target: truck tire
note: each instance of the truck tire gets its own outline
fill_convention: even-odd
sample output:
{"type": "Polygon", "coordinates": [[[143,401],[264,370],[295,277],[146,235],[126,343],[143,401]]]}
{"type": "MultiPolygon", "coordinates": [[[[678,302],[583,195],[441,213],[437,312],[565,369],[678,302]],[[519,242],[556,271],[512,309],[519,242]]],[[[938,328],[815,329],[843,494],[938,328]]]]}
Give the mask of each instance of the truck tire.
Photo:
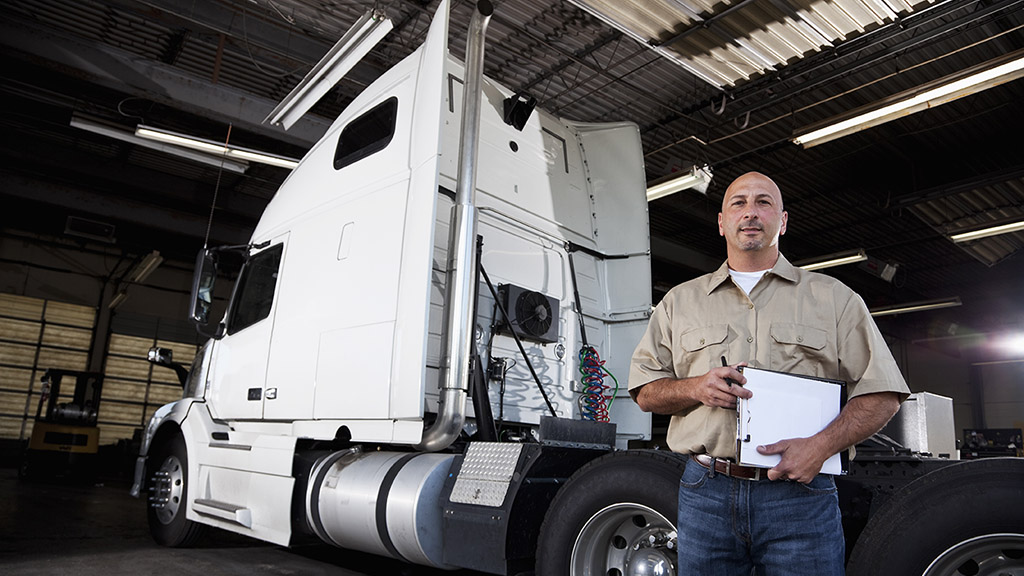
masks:
{"type": "Polygon", "coordinates": [[[157,445],[151,450],[148,460],[146,485],[148,497],[147,518],[151,535],[158,544],[170,547],[189,547],[196,543],[205,530],[205,526],[187,519],[186,513],[188,469],[187,452],[183,437],[179,434],[175,434],[157,445]]]}
{"type": "Polygon", "coordinates": [[[872,515],[854,548],[847,567],[847,576],[872,576],[883,574],[938,576],[1024,574],[1024,459],[994,458],[962,462],[942,468],[914,481],[895,493],[882,509],[872,515]]]}
{"type": "Polygon", "coordinates": [[[581,576],[585,575],[620,576],[636,574],[675,574],[676,556],[676,521],[679,484],[685,464],[684,457],[665,451],[628,451],[610,454],[594,460],[577,471],[557,493],[542,523],[537,546],[536,574],[546,576],[581,576]]]}

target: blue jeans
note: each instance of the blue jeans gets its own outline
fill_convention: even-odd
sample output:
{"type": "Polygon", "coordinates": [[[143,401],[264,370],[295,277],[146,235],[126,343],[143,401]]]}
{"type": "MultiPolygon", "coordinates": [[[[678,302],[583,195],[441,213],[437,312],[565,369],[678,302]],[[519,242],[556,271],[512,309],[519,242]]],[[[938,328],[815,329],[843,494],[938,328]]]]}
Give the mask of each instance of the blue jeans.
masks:
{"type": "Polygon", "coordinates": [[[717,472],[712,478],[709,470],[690,458],[680,483],[678,522],[678,575],[683,576],[747,576],[753,574],[760,576],[792,575],[825,576],[844,574],[844,541],[836,487],[832,476],[820,474],[807,485],[794,482],[761,480],[755,481],[733,478],[717,472]]]}

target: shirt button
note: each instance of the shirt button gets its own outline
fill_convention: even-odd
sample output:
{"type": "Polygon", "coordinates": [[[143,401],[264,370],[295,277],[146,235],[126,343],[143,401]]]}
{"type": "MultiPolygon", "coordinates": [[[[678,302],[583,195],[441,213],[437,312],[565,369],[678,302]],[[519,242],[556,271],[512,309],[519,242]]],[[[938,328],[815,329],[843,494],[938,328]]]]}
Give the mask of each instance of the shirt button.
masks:
{"type": "Polygon", "coordinates": [[[748,343],[751,343],[753,340],[752,336],[747,338],[748,343]]]}
{"type": "Polygon", "coordinates": [[[798,336],[797,339],[798,342],[803,342],[803,338],[802,336],[798,336]]]}
{"type": "Polygon", "coordinates": [[[748,304],[748,308],[751,309],[755,308],[753,307],[755,306],[751,303],[752,304],[748,304]]]}
{"type": "Polygon", "coordinates": [[[703,337],[700,341],[701,346],[702,345],[705,344],[705,340],[703,337]]]}

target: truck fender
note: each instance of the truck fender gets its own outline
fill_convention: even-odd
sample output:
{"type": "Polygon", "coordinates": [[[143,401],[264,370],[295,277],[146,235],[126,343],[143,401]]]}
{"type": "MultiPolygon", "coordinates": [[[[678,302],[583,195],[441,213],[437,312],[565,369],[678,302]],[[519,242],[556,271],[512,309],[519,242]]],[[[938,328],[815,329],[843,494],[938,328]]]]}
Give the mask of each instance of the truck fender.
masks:
{"type": "Polygon", "coordinates": [[[130,492],[131,496],[138,498],[141,494],[147,456],[157,434],[163,435],[168,433],[168,426],[172,427],[175,432],[179,431],[181,424],[187,416],[192,405],[199,400],[192,398],[183,398],[183,399],[161,406],[153,415],[144,432],[135,466],[133,482],[130,492]]]}

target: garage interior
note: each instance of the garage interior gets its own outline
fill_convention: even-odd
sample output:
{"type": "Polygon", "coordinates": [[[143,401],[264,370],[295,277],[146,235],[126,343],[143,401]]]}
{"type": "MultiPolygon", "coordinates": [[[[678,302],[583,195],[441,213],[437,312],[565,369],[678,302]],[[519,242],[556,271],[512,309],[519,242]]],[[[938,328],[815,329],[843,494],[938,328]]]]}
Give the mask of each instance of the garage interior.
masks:
{"type": "MultiPolygon", "coordinates": [[[[1024,429],[1024,256],[1024,168],[1018,136],[1024,132],[1024,84],[1020,68],[955,98],[934,98],[920,109],[821,143],[795,144],[794,137],[986,70],[1024,59],[1024,12],[1021,0],[742,0],[715,3],[702,0],[498,0],[488,32],[484,74],[554,115],[581,122],[629,121],[638,125],[644,146],[646,178],[650,187],[689,173],[711,181],[649,201],[654,303],[672,286],[718,268],[726,254],[715,221],[726,185],[751,169],[773,177],[783,192],[790,222],[780,249],[797,264],[855,253],[861,261],[823,269],[857,291],[874,313],[912,390],[952,398],[956,438],[966,445],[970,431],[1024,429]],[[1009,232],[958,242],[953,235],[1008,224],[1009,232]],[[897,308],[925,304],[938,308],[894,313],[897,308]]],[[[0,4],[0,51],[3,61],[0,158],[0,435],[6,516],[0,519],[6,535],[24,520],[7,494],[47,499],[14,484],[14,474],[34,424],[42,374],[50,368],[105,374],[98,423],[108,488],[127,481],[139,433],[157,408],[181,395],[175,374],[145,361],[150,346],[162,345],[187,364],[203,341],[185,318],[196,252],[206,245],[244,244],[289,168],[181,152],[136,135],[145,126],[299,160],[360,90],[422,43],[437,1],[217,0],[206,2],[163,0],[27,0],[0,4]],[[337,40],[372,7],[385,13],[395,28],[289,131],[263,121],[337,40]]],[[[462,59],[473,2],[456,0],[451,6],[450,51],[462,59]]],[[[0,562],[26,552],[7,543],[0,562]]],[[[47,573],[44,565],[25,563],[23,573],[47,573]]],[[[43,540],[21,539],[24,548],[43,540]]]]}

